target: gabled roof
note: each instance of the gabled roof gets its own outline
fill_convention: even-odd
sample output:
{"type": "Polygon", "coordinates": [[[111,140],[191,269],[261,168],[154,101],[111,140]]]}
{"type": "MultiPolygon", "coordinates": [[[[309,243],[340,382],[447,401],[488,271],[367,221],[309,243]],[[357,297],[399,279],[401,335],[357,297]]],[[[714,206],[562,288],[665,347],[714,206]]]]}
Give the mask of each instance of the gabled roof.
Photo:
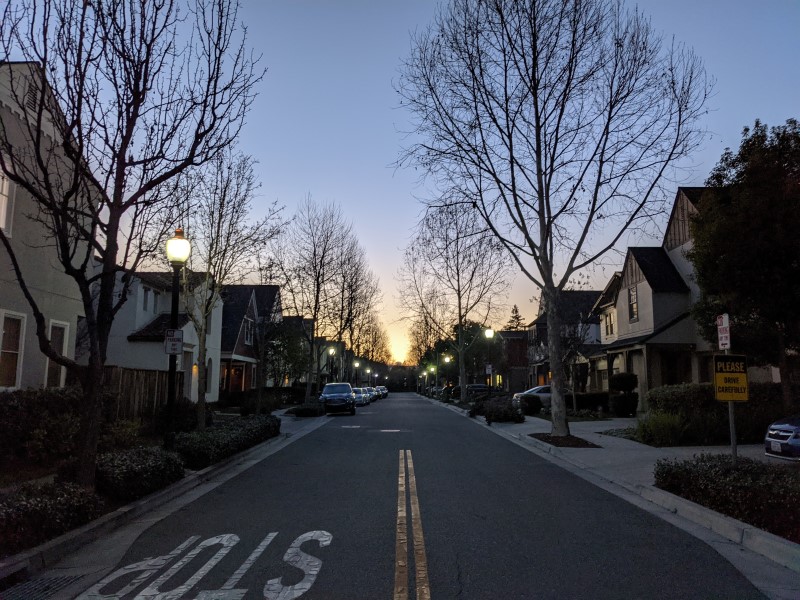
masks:
{"type": "Polygon", "coordinates": [[[528,331],[524,329],[522,330],[503,330],[498,332],[503,340],[520,339],[526,339],[528,335],[528,331]]]}
{"type": "Polygon", "coordinates": [[[221,340],[221,348],[223,352],[228,352],[234,349],[240,330],[242,322],[247,312],[251,300],[255,300],[255,309],[258,316],[270,315],[274,308],[280,288],[276,285],[227,285],[222,287],[223,310],[221,340]]]}
{"type": "Polygon", "coordinates": [[[679,187],[677,191],[676,196],[682,192],[691,203],[695,206],[699,204],[702,196],[705,192],[714,188],[702,187],[679,187]]]}
{"type": "Polygon", "coordinates": [[[592,312],[599,315],[600,309],[610,306],[615,306],[622,281],[622,273],[619,271],[613,273],[609,281],[592,308],[592,312]]]}
{"type": "Polygon", "coordinates": [[[684,293],[690,290],[680,275],[663,247],[631,247],[627,250],[630,257],[635,260],[646,280],[654,292],[667,293],[684,293]]]}
{"type": "Polygon", "coordinates": [[[222,291],[223,307],[223,311],[221,333],[221,352],[232,352],[235,347],[243,321],[254,293],[253,286],[241,286],[234,285],[230,286],[224,286],[222,291]]]}
{"type": "MultiPolygon", "coordinates": [[[[154,342],[163,341],[165,336],[166,330],[170,328],[171,315],[167,313],[159,315],[152,321],[139,330],[132,333],[127,337],[128,341],[133,342],[154,342]]],[[[178,329],[189,323],[189,316],[185,313],[178,313],[178,329]]]]}
{"type": "MultiPolygon", "coordinates": [[[[558,311],[564,324],[572,324],[580,322],[589,323],[599,323],[599,317],[591,312],[593,307],[602,293],[597,290],[562,290],[559,295],[558,311]]],[[[533,324],[546,324],[546,310],[543,310],[541,314],[531,323],[533,324]]]]}

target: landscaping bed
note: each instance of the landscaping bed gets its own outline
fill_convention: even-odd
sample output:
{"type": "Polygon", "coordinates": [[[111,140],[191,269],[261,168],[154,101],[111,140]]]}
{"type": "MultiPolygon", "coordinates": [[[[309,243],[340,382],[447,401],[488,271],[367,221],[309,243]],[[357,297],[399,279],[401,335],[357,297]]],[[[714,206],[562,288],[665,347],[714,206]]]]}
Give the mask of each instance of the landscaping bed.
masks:
{"type": "MultiPolygon", "coordinates": [[[[182,431],[175,436],[174,451],[168,452],[162,447],[157,425],[131,421],[110,421],[104,424],[98,450],[95,490],[88,490],[70,482],[77,466],[74,460],[62,460],[64,456],[75,456],[74,390],[60,390],[61,396],[52,390],[40,394],[30,391],[0,394],[0,415],[16,418],[0,422],[0,462],[4,474],[0,494],[0,559],[38,545],[83,525],[125,504],[164,488],[184,477],[185,469],[200,469],[280,434],[280,419],[271,415],[254,415],[228,420],[200,431],[182,431]],[[55,407],[64,412],[60,417],[55,407]]],[[[194,414],[194,404],[178,409],[189,417],[194,414]]],[[[182,420],[189,429],[195,422],[190,417],[182,420]]]]}

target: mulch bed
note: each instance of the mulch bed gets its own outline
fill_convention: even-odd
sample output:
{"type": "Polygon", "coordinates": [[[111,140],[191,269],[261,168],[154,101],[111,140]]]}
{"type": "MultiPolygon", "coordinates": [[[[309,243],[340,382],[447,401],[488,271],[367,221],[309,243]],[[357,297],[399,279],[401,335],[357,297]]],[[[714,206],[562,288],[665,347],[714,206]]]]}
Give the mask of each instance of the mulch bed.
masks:
{"type": "Polygon", "coordinates": [[[572,435],[564,436],[551,436],[550,434],[540,433],[531,433],[530,436],[544,442],[557,447],[578,448],[602,448],[599,446],[583,439],[572,435]]]}

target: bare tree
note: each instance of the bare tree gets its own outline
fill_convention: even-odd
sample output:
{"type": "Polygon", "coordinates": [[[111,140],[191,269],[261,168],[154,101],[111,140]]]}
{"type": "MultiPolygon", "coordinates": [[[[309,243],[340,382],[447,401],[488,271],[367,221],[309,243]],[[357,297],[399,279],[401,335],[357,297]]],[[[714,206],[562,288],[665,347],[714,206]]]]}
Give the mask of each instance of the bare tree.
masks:
{"type": "Polygon", "coordinates": [[[459,358],[459,384],[466,385],[466,369],[465,352],[474,340],[465,334],[465,326],[469,320],[483,327],[497,316],[508,288],[510,273],[510,262],[501,244],[483,224],[470,205],[455,204],[430,209],[417,226],[417,234],[405,252],[404,263],[399,276],[401,291],[399,302],[407,317],[430,326],[438,338],[450,341],[452,348],[459,358]]]}
{"type": "Polygon", "coordinates": [[[101,392],[108,339],[114,317],[126,299],[133,272],[147,256],[160,251],[160,241],[178,216],[172,209],[171,188],[178,175],[215,157],[236,139],[263,73],[245,48],[246,31],[238,25],[238,2],[227,0],[196,0],[184,13],[178,0],[151,2],[147,0],[20,0],[4,5],[0,27],[0,47],[4,56],[25,62],[2,65],[8,70],[11,92],[24,118],[3,117],[0,127],[0,165],[8,177],[35,201],[31,215],[49,235],[44,243],[55,246],[61,267],[75,282],[83,301],[88,344],[88,364],[82,365],[59,354],[47,340],[46,319],[26,285],[26,276],[1,230],[0,239],[10,256],[19,282],[34,315],[39,346],[50,359],[74,372],[85,394],[79,437],[78,481],[90,486],[94,479],[96,450],[102,409],[101,392]]]}
{"type": "Polygon", "coordinates": [[[265,215],[255,221],[251,216],[253,197],[259,187],[253,169],[255,162],[251,156],[238,153],[231,146],[219,154],[202,168],[194,171],[185,178],[183,189],[188,216],[187,233],[193,244],[190,260],[191,277],[187,278],[185,288],[186,311],[198,334],[198,428],[205,427],[205,395],[207,388],[207,341],[209,320],[215,308],[221,301],[221,293],[225,285],[240,284],[258,271],[258,259],[262,249],[277,235],[281,224],[280,218],[281,208],[274,202],[267,206],[265,215]]]}
{"type": "MultiPolygon", "coordinates": [[[[603,257],[632,228],[648,226],[663,209],[666,192],[659,187],[677,161],[697,147],[704,137],[697,124],[711,89],[700,60],[690,51],[674,43],[664,43],[639,12],[626,12],[620,0],[452,0],[427,31],[415,36],[397,91],[415,119],[414,142],[401,156],[400,163],[419,167],[442,187],[446,204],[470,203],[526,276],[540,290],[547,309],[550,357],[561,357],[558,314],[552,308],[572,275],[603,257]]],[[[562,389],[562,365],[554,365],[553,435],[569,435],[562,389]]]]}
{"type": "Polygon", "coordinates": [[[299,207],[293,220],[282,236],[273,243],[272,279],[281,285],[285,308],[295,315],[304,317],[311,324],[304,331],[309,354],[309,367],[306,390],[305,402],[310,403],[313,382],[324,348],[318,342],[318,338],[341,340],[351,320],[346,305],[348,290],[353,291],[342,282],[348,271],[347,265],[355,264],[359,248],[351,225],[346,222],[338,205],[330,204],[322,206],[315,204],[309,196],[299,207]]]}

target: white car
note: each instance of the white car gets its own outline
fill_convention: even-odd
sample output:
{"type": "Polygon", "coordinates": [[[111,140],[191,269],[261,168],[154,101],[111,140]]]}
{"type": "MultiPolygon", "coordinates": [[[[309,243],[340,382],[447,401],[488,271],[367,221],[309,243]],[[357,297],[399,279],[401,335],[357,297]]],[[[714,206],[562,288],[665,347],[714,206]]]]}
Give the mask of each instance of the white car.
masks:
{"type": "Polygon", "coordinates": [[[364,388],[353,388],[353,392],[355,395],[355,402],[356,406],[364,406],[369,404],[370,400],[369,395],[364,388]]]}
{"type": "Polygon", "coordinates": [[[515,393],[513,396],[512,401],[531,396],[536,396],[540,399],[543,408],[549,408],[551,405],[551,398],[552,394],[550,385],[541,385],[519,393],[515,393]]]}

